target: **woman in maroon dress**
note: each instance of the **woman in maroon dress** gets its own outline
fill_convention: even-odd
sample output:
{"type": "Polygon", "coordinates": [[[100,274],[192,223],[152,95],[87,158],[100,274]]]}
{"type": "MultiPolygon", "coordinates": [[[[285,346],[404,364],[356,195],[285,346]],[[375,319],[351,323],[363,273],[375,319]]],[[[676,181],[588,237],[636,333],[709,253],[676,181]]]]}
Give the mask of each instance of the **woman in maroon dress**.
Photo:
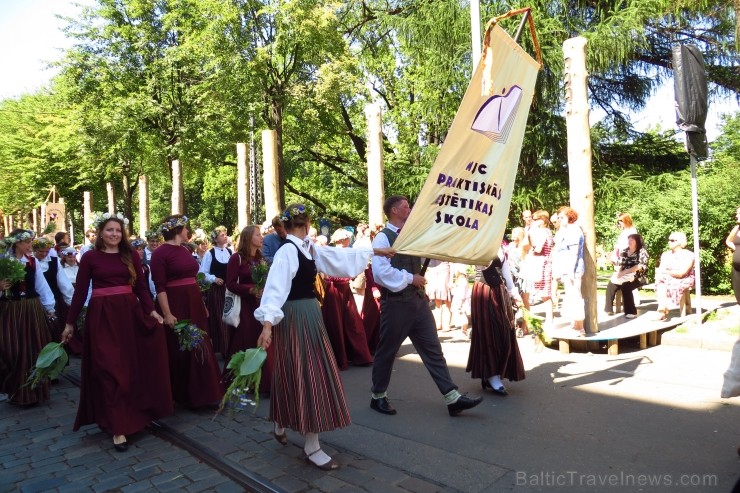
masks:
{"type": "MultiPolygon", "coordinates": [[[[235,352],[257,347],[257,342],[262,330],[262,326],[254,316],[254,312],[259,306],[261,294],[257,290],[255,281],[252,276],[252,269],[258,262],[264,262],[260,249],[262,245],[262,237],[259,226],[251,225],[242,230],[239,237],[236,251],[227,262],[226,287],[241,298],[240,321],[238,327],[230,327],[231,334],[226,357],[227,362],[235,352]]],[[[262,377],[260,391],[270,393],[271,385],[274,351],[270,346],[267,350],[267,358],[262,368],[262,377]]],[[[228,370],[224,366],[224,377],[228,378],[228,370]]]]}
{"type": "MultiPolygon", "coordinates": [[[[325,276],[325,294],[322,306],[322,313],[326,330],[332,345],[339,370],[346,370],[350,362],[358,366],[372,365],[373,359],[368,346],[368,342],[360,315],[350,287],[351,278],[325,276]]],[[[348,231],[342,228],[337,230],[332,236],[332,241],[337,248],[348,248],[351,236],[348,231]]]]}
{"type": "Polygon", "coordinates": [[[220,370],[216,360],[211,341],[207,334],[198,348],[190,351],[180,351],[180,345],[173,327],[178,320],[187,319],[202,330],[207,329],[207,314],[196,279],[198,264],[188,250],[180,245],[187,241],[189,232],[186,226],[189,218],[180,214],[167,217],[160,227],[160,232],[165,242],[158,247],[152,255],[150,263],[151,274],[157,294],[157,301],[164,319],[169,358],[172,393],[175,401],[186,406],[194,408],[215,404],[222,398],[224,390],[220,380],[220,370]]]}
{"type": "Polygon", "coordinates": [[[82,426],[95,423],[105,432],[112,434],[115,449],[123,452],[127,447],[126,435],[140,431],[152,420],[172,414],[173,408],[170,396],[169,375],[166,359],[167,349],[160,316],[156,313],[145,282],[140,260],[128,243],[123,215],[104,214],[95,219],[97,234],[94,249],[88,251],[81,260],[73,297],[61,339],[66,342],[72,338],[74,325],[87,297],[89,288],[92,282],[92,294],[88,307],[83,335],[80,401],[74,427],[75,432],[82,426]]]}

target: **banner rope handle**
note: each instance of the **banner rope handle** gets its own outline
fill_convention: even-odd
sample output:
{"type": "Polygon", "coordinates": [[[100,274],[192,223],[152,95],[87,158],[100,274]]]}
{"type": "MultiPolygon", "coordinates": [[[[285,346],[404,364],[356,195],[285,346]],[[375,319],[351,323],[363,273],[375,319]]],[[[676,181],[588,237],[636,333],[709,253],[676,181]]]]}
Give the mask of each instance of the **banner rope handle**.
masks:
{"type": "Polygon", "coordinates": [[[543,66],[541,50],[538,40],[531,11],[531,7],[526,7],[524,8],[512,10],[499,16],[493,18],[487,22],[485,31],[484,42],[485,49],[488,49],[490,45],[490,32],[495,25],[501,20],[528,12],[527,18],[535,50],[537,61],[541,67],[543,66]]]}

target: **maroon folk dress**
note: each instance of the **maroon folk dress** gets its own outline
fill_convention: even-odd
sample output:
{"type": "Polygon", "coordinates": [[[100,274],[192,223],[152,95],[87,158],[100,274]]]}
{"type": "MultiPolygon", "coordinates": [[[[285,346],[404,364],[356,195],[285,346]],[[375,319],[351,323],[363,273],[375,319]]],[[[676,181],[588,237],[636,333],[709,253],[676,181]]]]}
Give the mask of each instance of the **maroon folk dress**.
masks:
{"type": "Polygon", "coordinates": [[[349,284],[350,278],[325,277],[325,284],[326,289],[322,311],[325,326],[334,351],[337,364],[340,370],[347,369],[349,362],[359,366],[372,365],[373,358],[370,352],[362,321],[358,312],[349,284]]]}
{"type": "MultiPolygon", "coordinates": [[[[171,327],[165,326],[169,359],[172,394],[175,401],[186,406],[196,408],[216,403],[223,397],[224,391],[220,378],[220,371],[209,335],[205,334],[199,349],[180,352],[178,338],[171,327]]],[[[198,264],[186,248],[164,243],[153,252],[150,262],[151,274],[157,293],[166,292],[171,313],[178,320],[186,319],[206,331],[208,322],[206,310],[196,279],[198,264]]]]}
{"type": "Polygon", "coordinates": [[[361,315],[367,342],[370,351],[373,355],[378,344],[380,327],[380,297],[376,298],[373,294],[380,289],[375,282],[372,272],[372,267],[368,266],[365,271],[366,281],[366,286],[361,315]]]}
{"type": "Polygon", "coordinates": [[[163,328],[150,314],[154,308],[144,277],[139,257],[134,252],[132,260],[137,276],[133,290],[129,283],[130,273],[119,254],[90,250],[82,257],[73,298],[66,321],[74,326],[86,299],[91,281],[93,292],[88,307],[83,335],[80,402],[73,430],[78,430],[81,426],[95,423],[105,432],[115,435],[128,435],[142,430],[151,420],[170,415],[173,411],[167,362],[167,350],[163,328]]]}
{"type": "MultiPolygon", "coordinates": [[[[237,252],[232,255],[227,264],[226,282],[225,284],[228,289],[241,297],[240,322],[237,327],[230,327],[230,338],[225,360],[227,364],[233,354],[246,349],[257,347],[257,341],[262,331],[262,324],[254,317],[254,312],[259,306],[260,301],[250,291],[255,285],[252,276],[253,261],[244,261],[237,252]]],[[[262,368],[262,377],[260,385],[260,392],[271,392],[272,373],[274,362],[274,353],[273,344],[267,348],[267,358],[262,368]]],[[[230,378],[225,364],[223,376],[225,380],[230,378]]]]}

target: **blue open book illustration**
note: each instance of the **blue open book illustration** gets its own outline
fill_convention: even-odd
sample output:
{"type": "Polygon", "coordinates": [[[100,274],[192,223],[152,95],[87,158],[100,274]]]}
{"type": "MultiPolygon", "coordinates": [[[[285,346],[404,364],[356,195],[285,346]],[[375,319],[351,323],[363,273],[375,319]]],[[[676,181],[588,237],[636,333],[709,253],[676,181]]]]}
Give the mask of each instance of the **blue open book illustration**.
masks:
{"type": "Polygon", "coordinates": [[[471,129],[484,135],[495,142],[505,143],[515,118],[518,107],[522,97],[522,90],[519,86],[513,85],[506,94],[502,96],[498,95],[490,97],[480,108],[471,126],[471,129]]]}

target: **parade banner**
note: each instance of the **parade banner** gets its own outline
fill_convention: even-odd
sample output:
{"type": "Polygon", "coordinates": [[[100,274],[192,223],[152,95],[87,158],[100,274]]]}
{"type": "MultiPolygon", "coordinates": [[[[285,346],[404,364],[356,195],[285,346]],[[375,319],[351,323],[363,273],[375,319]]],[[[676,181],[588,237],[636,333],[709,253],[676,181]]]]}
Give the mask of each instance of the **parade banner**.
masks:
{"type": "Polygon", "coordinates": [[[505,230],[529,110],[540,65],[498,26],[494,25],[488,32],[484,53],[470,83],[444,143],[407,221],[393,246],[399,253],[467,264],[487,265],[497,253],[505,230]]]}
{"type": "Polygon", "coordinates": [[[55,203],[49,202],[46,203],[44,212],[45,216],[45,223],[47,226],[50,222],[54,222],[55,226],[54,233],[61,231],[65,231],[65,212],[66,208],[64,203],[55,203]]]}

